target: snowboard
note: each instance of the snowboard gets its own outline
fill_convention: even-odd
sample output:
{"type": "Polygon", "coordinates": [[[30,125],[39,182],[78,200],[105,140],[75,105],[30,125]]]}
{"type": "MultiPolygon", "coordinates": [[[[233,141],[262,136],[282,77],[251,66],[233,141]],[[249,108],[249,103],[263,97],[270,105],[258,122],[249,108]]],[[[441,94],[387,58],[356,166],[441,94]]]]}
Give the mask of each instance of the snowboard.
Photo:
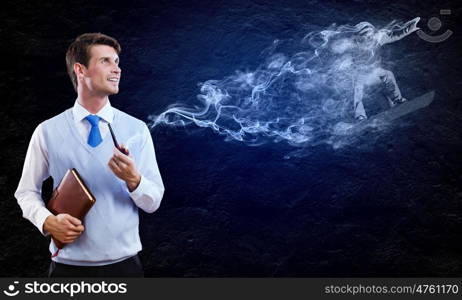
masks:
{"type": "Polygon", "coordinates": [[[426,107],[433,101],[435,92],[431,91],[416,98],[407,101],[401,104],[397,104],[389,109],[373,116],[368,119],[354,123],[343,122],[339,122],[334,126],[333,130],[335,135],[353,135],[359,133],[364,130],[368,128],[374,127],[375,128],[389,124],[392,121],[413,112],[422,108],[426,107]]]}

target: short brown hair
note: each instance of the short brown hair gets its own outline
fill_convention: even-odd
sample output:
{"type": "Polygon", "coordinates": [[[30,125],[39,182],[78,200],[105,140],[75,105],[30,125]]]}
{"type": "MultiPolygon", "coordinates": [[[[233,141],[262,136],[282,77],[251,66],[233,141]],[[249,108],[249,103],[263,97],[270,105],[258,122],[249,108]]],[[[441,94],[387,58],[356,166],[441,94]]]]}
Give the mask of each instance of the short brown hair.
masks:
{"type": "Polygon", "coordinates": [[[93,45],[107,45],[113,47],[119,55],[121,51],[121,47],[117,40],[111,37],[101,33],[84,33],[86,34],[79,35],[72,43],[69,47],[66,54],[66,59],[67,71],[70,77],[73,84],[75,90],[77,91],[77,77],[74,71],[74,63],[80,63],[87,67],[90,59],[90,50],[93,45]]]}

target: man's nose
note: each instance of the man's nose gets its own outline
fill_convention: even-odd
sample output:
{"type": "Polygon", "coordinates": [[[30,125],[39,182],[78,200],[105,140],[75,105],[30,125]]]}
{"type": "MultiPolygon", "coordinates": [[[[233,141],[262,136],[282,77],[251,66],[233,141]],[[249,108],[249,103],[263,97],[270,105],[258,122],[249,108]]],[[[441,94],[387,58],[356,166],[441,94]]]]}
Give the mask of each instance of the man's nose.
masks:
{"type": "Polygon", "coordinates": [[[120,74],[121,73],[121,69],[117,64],[112,70],[113,73],[120,74]]]}

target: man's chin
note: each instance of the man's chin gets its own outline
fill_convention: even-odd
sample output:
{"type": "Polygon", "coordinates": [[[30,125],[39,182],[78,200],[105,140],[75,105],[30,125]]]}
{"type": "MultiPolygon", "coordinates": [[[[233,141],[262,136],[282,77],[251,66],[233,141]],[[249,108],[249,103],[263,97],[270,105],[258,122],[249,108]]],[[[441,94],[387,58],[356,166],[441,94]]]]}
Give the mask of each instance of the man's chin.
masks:
{"type": "Polygon", "coordinates": [[[108,91],[108,95],[113,95],[118,94],[119,90],[119,88],[114,88],[109,90],[108,91]]]}

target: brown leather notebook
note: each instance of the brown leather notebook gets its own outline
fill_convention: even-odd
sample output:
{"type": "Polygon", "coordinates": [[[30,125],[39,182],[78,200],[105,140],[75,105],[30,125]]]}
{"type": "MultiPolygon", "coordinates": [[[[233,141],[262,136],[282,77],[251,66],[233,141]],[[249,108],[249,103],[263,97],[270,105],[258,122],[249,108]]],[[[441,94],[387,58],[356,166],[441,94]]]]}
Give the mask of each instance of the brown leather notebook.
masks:
{"type": "MultiPolygon", "coordinates": [[[[54,191],[46,207],[55,215],[66,213],[82,221],[85,216],[95,202],[96,200],[82,179],[77,170],[73,168],[68,170],[59,184],[54,191]]],[[[60,249],[64,248],[64,244],[53,238],[56,246],[60,249]]]]}

